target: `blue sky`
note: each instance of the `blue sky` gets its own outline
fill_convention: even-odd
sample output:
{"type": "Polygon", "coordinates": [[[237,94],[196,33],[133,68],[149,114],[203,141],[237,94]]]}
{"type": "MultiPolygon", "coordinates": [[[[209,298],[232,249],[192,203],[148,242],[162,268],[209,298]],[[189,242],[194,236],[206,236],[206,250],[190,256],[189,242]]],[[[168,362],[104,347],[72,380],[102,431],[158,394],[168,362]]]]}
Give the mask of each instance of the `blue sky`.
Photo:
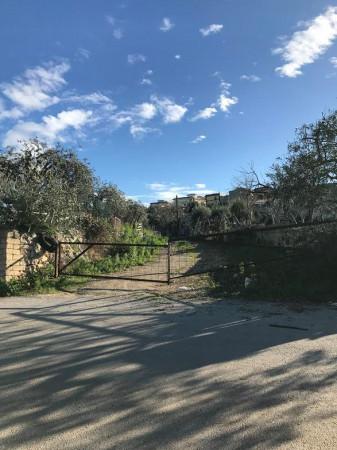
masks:
{"type": "Polygon", "coordinates": [[[36,136],[50,143],[60,142],[79,151],[80,157],[87,158],[99,176],[104,180],[116,183],[126,194],[145,202],[193,192],[205,193],[230,189],[239,172],[253,162],[259,173],[264,173],[277,157],[285,153],[288,141],[293,138],[295,128],[336,107],[337,81],[337,2],[321,0],[104,0],[0,0],[0,140],[2,147],[16,144],[17,140],[36,136]]]}

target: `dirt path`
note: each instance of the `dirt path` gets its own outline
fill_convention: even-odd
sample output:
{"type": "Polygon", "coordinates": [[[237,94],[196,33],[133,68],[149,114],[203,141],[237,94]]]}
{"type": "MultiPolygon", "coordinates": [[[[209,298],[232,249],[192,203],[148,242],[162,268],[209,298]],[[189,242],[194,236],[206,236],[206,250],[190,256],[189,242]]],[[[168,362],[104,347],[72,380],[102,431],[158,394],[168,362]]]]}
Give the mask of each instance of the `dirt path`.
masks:
{"type": "Polygon", "coordinates": [[[146,289],[132,291],[109,288],[94,295],[57,297],[13,298],[0,299],[0,448],[29,450],[84,450],[231,449],[335,449],[337,442],[337,308],[312,306],[303,307],[234,300],[218,301],[205,297],[197,290],[171,290],[164,293],[146,289]]]}

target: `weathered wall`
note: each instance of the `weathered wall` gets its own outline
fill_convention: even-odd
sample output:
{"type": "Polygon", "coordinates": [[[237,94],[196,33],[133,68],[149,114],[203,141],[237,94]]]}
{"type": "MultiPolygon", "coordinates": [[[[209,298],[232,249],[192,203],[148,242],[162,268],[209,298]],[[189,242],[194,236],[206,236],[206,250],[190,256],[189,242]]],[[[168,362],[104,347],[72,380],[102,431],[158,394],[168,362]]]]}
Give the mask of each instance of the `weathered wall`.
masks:
{"type": "Polygon", "coordinates": [[[14,231],[0,230],[0,277],[7,280],[17,277],[23,274],[26,268],[26,264],[24,256],[24,244],[20,238],[20,236],[14,231]]]}
{"type": "Polygon", "coordinates": [[[225,241],[228,242],[244,244],[250,245],[251,244],[267,245],[285,247],[292,247],[309,246],[317,242],[320,242],[323,237],[328,235],[337,233],[337,224],[332,222],[333,223],[320,224],[307,226],[291,227],[271,227],[267,227],[264,229],[247,229],[225,236],[225,241]]]}
{"type": "Polygon", "coordinates": [[[42,252],[36,253],[35,245],[32,245],[15,231],[0,230],[0,278],[5,279],[6,281],[24,274],[28,268],[46,262],[48,258],[48,255],[42,252]]]}

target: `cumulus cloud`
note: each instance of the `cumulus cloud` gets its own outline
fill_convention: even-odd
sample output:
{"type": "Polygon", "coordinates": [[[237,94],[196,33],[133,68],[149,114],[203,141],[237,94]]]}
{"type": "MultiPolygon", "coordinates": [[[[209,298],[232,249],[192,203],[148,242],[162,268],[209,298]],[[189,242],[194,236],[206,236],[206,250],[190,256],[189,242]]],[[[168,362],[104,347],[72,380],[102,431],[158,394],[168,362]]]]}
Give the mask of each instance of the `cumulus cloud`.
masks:
{"type": "Polygon", "coordinates": [[[241,76],[240,79],[244,81],[257,82],[261,81],[261,78],[258,76],[251,74],[253,75],[247,75],[245,74],[241,76]]]}
{"type": "Polygon", "coordinates": [[[134,139],[139,140],[143,139],[146,135],[150,133],[154,133],[158,131],[156,128],[146,127],[143,126],[138,124],[131,124],[130,129],[130,133],[134,139]]]}
{"type": "Polygon", "coordinates": [[[152,80],[148,78],[144,77],[140,82],[141,85],[150,85],[148,86],[152,85],[152,80]]]}
{"type": "Polygon", "coordinates": [[[207,107],[201,110],[194,116],[191,119],[192,122],[195,121],[202,119],[204,119],[204,120],[212,118],[217,112],[217,109],[213,106],[209,106],[211,107],[207,107]]]}
{"type": "Polygon", "coordinates": [[[160,27],[160,30],[164,32],[167,32],[171,30],[175,25],[171,22],[170,18],[166,17],[165,16],[162,20],[160,27]]]}
{"type": "Polygon", "coordinates": [[[175,196],[185,196],[192,193],[198,195],[204,195],[209,194],[215,192],[207,188],[205,184],[198,184],[198,183],[190,185],[181,185],[174,183],[156,183],[151,183],[146,186],[151,192],[151,193],[148,197],[156,200],[160,199],[168,201],[172,200],[175,196]]]}
{"type": "Polygon", "coordinates": [[[177,54],[173,57],[177,60],[180,60],[181,59],[181,55],[179,54],[177,54]]]}
{"type": "Polygon", "coordinates": [[[155,105],[151,103],[149,103],[145,102],[135,106],[132,111],[133,111],[136,116],[142,119],[146,120],[150,120],[154,118],[154,117],[157,113],[157,109],[155,105]]]}
{"type": "Polygon", "coordinates": [[[8,131],[3,142],[5,146],[10,145],[16,145],[19,140],[25,140],[36,137],[50,143],[57,141],[63,141],[62,133],[69,129],[80,130],[90,119],[92,112],[79,109],[73,109],[75,110],[63,111],[54,116],[50,115],[42,117],[42,121],[40,122],[27,121],[16,124],[12,129],[8,131]]]}
{"type": "Polygon", "coordinates": [[[129,54],[127,57],[127,59],[128,63],[132,65],[137,63],[141,63],[146,61],[146,57],[142,54],[129,54]]]}
{"type": "Polygon", "coordinates": [[[200,135],[198,136],[190,142],[193,144],[197,144],[203,141],[208,137],[204,135],[200,135]]]}
{"type": "Polygon", "coordinates": [[[27,69],[22,76],[16,77],[12,83],[0,83],[0,90],[2,94],[24,111],[42,110],[50,106],[59,102],[60,98],[54,94],[62,87],[66,84],[64,74],[71,68],[67,62],[55,63],[50,62],[42,66],[38,66],[32,69],[27,69]]]}
{"type": "Polygon", "coordinates": [[[222,80],[220,84],[221,92],[217,102],[219,108],[224,112],[228,112],[232,105],[233,106],[238,103],[238,98],[230,94],[230,90],[231,84],[226,82],[222,80]]]}
{"type": "Polygon", "coordinates": [[[188,110],[185,106],[180,105],[176,103],[172,100],[166,97],[162,97],[152,96],[151,99],[156,105],[160,114],[161,114],[163,118],[163,122],[167,124],[172,123],[180,122],[188,110]]]}
{"type": "Polygon", "coordinates": [[[279,54],[285,63],[281,66],[275,69],[280,76],[294,78],[302,74],[302,67],[308,64],[315,62],[321,55],[325,53],[335,40],[337,36],[337,7],[332,6],[327,8],[323,14],[319,15],[310,21],[302,24],[303,29],[296,32],[278,48],[274,49],[273,54],[279,54]]]}
{"type": "Polygon", "coordinates": [[[201,34],[205,37],[210,35],[218,33],[223,29],[223,25],[221,24],[212,24],[208,26],[199,30],[201,34]]]}

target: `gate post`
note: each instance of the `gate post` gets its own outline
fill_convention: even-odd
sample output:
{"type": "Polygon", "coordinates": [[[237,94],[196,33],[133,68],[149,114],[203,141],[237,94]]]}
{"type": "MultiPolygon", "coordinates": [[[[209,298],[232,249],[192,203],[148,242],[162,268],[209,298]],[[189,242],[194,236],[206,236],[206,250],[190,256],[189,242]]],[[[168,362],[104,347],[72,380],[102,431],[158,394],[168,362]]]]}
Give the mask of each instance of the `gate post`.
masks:
{"type": "Polygon", "coordinates": [[[170,278],[171,272],[171,260],[170,262],[171,254],[171,243],[169,240],[167,247],[167,284],[169,285],[171,280],[171,276],[170,278]]]}
{"type": "Polygon", "coordinates": [[[60,260],[61,254],[60,256],[61,250],[61,245],[62,244],[58,243],[55,252],[54,270],[54,278],[58,278],[60,274],[60,260]]]}

